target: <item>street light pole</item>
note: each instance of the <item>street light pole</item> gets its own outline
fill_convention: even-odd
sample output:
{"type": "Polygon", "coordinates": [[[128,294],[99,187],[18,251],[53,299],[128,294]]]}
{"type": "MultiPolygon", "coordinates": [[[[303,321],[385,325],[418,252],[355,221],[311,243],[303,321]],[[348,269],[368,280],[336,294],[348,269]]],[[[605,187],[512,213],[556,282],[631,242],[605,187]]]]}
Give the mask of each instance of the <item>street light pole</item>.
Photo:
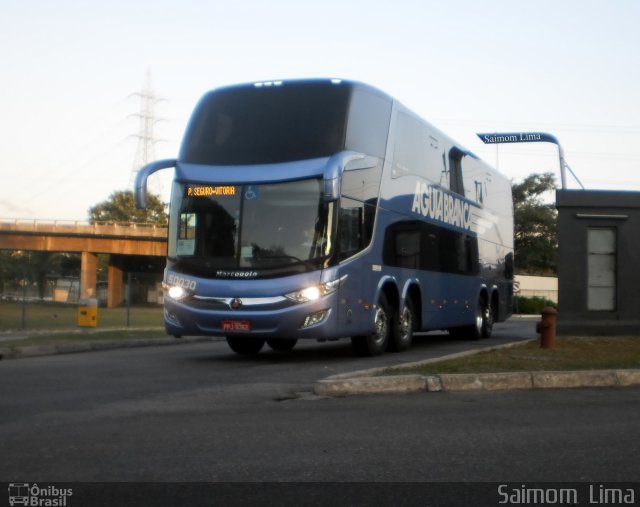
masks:
{"type": "Polygon", "coordinates": [[[567,188],[566,177],[566,164],[564,154],[564,150],[560,144],[556,139],[556,143],[558,147],[560,168],[561,184],[562,189],[564,190],[567,188]]]}

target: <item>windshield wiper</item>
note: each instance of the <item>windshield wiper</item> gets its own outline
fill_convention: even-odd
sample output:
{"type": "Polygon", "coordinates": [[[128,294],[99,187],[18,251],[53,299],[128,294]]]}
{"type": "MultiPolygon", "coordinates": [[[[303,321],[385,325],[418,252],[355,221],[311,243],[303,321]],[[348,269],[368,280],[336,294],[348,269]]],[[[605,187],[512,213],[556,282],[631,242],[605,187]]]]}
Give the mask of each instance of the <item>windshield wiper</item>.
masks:
{"type": "Polygon", "coordinates": [[[317,259],[301,259],[295,256],[287,254],[275,253],[263,253],[255,257],[257,261],[262,262],[268,262],[272,260],[274,261],[280,259],[288,260],[292,264],[300,264],[304,265],[308,269],[316,269],[317,259]]]}

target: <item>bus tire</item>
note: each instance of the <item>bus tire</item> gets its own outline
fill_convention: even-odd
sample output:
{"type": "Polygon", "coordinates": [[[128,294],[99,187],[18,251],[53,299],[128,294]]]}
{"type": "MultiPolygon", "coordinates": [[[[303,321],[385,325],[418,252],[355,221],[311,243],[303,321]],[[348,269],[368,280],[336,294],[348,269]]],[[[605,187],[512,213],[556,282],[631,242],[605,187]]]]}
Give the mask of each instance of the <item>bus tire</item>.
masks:
{"type": "Polygon", "coordinates": [[[249,337],[233,336],[227,336],[226,340],[231,350],[241,355],[255,355],[259,353],[265,344],[265,339],[249,337]]]}
{"type": "Polygon", "coordinates": [[[297,342],[297,339],[272,338],[274,339],[267,339],[266,342],[269,347],[273,350],[278,351],[291,351],[295,346],[297,342]]]}
{"type": "Polygon", "coordinates": [[[378,303],[375,308],[374,321],[374,332],[368,335],[362,336],[356,336],[351,338],[353,349],[358,356],[376,356],[382,354],[386,349],[390,338],[392,323],[392,312],[385,296],[381,293],[378,303]]]}
{"type": "Polygon", "coordinates": [[[401,352],[409,349],[412,343],[413,333],[415,326],[415,313],[413,304],[410,298],[406,298],[402,307],[394,319],[391,336],[388,342],[387,350],[394,352],[401,352]]]}
{"type": "Polygon", "coordinates": [[[489,338],[491,335],[493,327],[493,311],[490,304],[486,298],[481,296],[479,299],[476,309],[476,315],[474,324],[469,327],[469,334],[473,340],[479,340],[483,338],[489,338]]]}
{"type": "Polygon", "coordinates": [[[492,305],[491,300],[487,300],[485,306],[484,311],[482,331],[481,334],[482,338],[487,339],[491,337],[493,329],[494,319],[494,309],[492,305]]]}

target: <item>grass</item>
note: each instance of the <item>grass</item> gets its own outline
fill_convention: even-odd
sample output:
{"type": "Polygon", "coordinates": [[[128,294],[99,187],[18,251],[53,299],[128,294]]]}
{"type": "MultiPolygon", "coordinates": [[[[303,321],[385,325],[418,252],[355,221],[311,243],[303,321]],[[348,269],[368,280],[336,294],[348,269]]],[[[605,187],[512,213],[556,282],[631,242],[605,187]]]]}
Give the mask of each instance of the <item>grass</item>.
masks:
{"type": "MultiPolygon", "coordinates": [[[[48,330],[66,328],[77,327],[78,305],[55,303],[29,302],[24,306],[25,316],[23,329],[23,305],[18,302],[0,302],[0,331],[19,330],[48,330]]],[[[147,327],[154,326],[158,327],[163,325],[162,306],[133,306],[129,312],[129,325],[135,327],[147,327]]],[[[98,328],[121,327],[127,326],[127,308],[98,308],[98,328]]]]}
{"type": "Polygon", "coordinates": [[[382,375],[420,374],[425,375],[443,373],[474,373],[497,372],[530,371],[623,369],[640,368],[640,337],[628,336],[624,337],[558,337],[554,349],[541,349],[538,341],[530,342],[508,348],[490,351],[455,359],[441,361],[408,368],[386,370],[382,375]]]}
{"type": "Polygon", "coordinates": [[[30,302],[25,306],[25,327],[22,327],[22,303],[2,302],[0,306],[0,348],[13,349],[31,346],[61,345],[75,343],[120,340],[124,341],[166,337],[163,326],[162,307],[156,306],[135,306],[129,309],[129,317],[127,326],[127,308],[98,308],[97,327],[78,327],[78,305],[54,303],[30,302]]]}

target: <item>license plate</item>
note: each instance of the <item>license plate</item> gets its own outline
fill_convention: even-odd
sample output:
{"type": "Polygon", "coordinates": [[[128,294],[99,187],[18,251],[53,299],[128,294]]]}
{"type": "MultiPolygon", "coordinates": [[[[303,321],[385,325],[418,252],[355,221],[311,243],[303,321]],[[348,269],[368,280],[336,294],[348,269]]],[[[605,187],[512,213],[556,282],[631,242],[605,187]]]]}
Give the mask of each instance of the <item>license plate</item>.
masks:
{"type": "Polygon", "coordinates": [[[251,331],[251,322],[247,320],[221,320],[221,326],[223,331],[236,332],[247,332],[251,331]]]}

